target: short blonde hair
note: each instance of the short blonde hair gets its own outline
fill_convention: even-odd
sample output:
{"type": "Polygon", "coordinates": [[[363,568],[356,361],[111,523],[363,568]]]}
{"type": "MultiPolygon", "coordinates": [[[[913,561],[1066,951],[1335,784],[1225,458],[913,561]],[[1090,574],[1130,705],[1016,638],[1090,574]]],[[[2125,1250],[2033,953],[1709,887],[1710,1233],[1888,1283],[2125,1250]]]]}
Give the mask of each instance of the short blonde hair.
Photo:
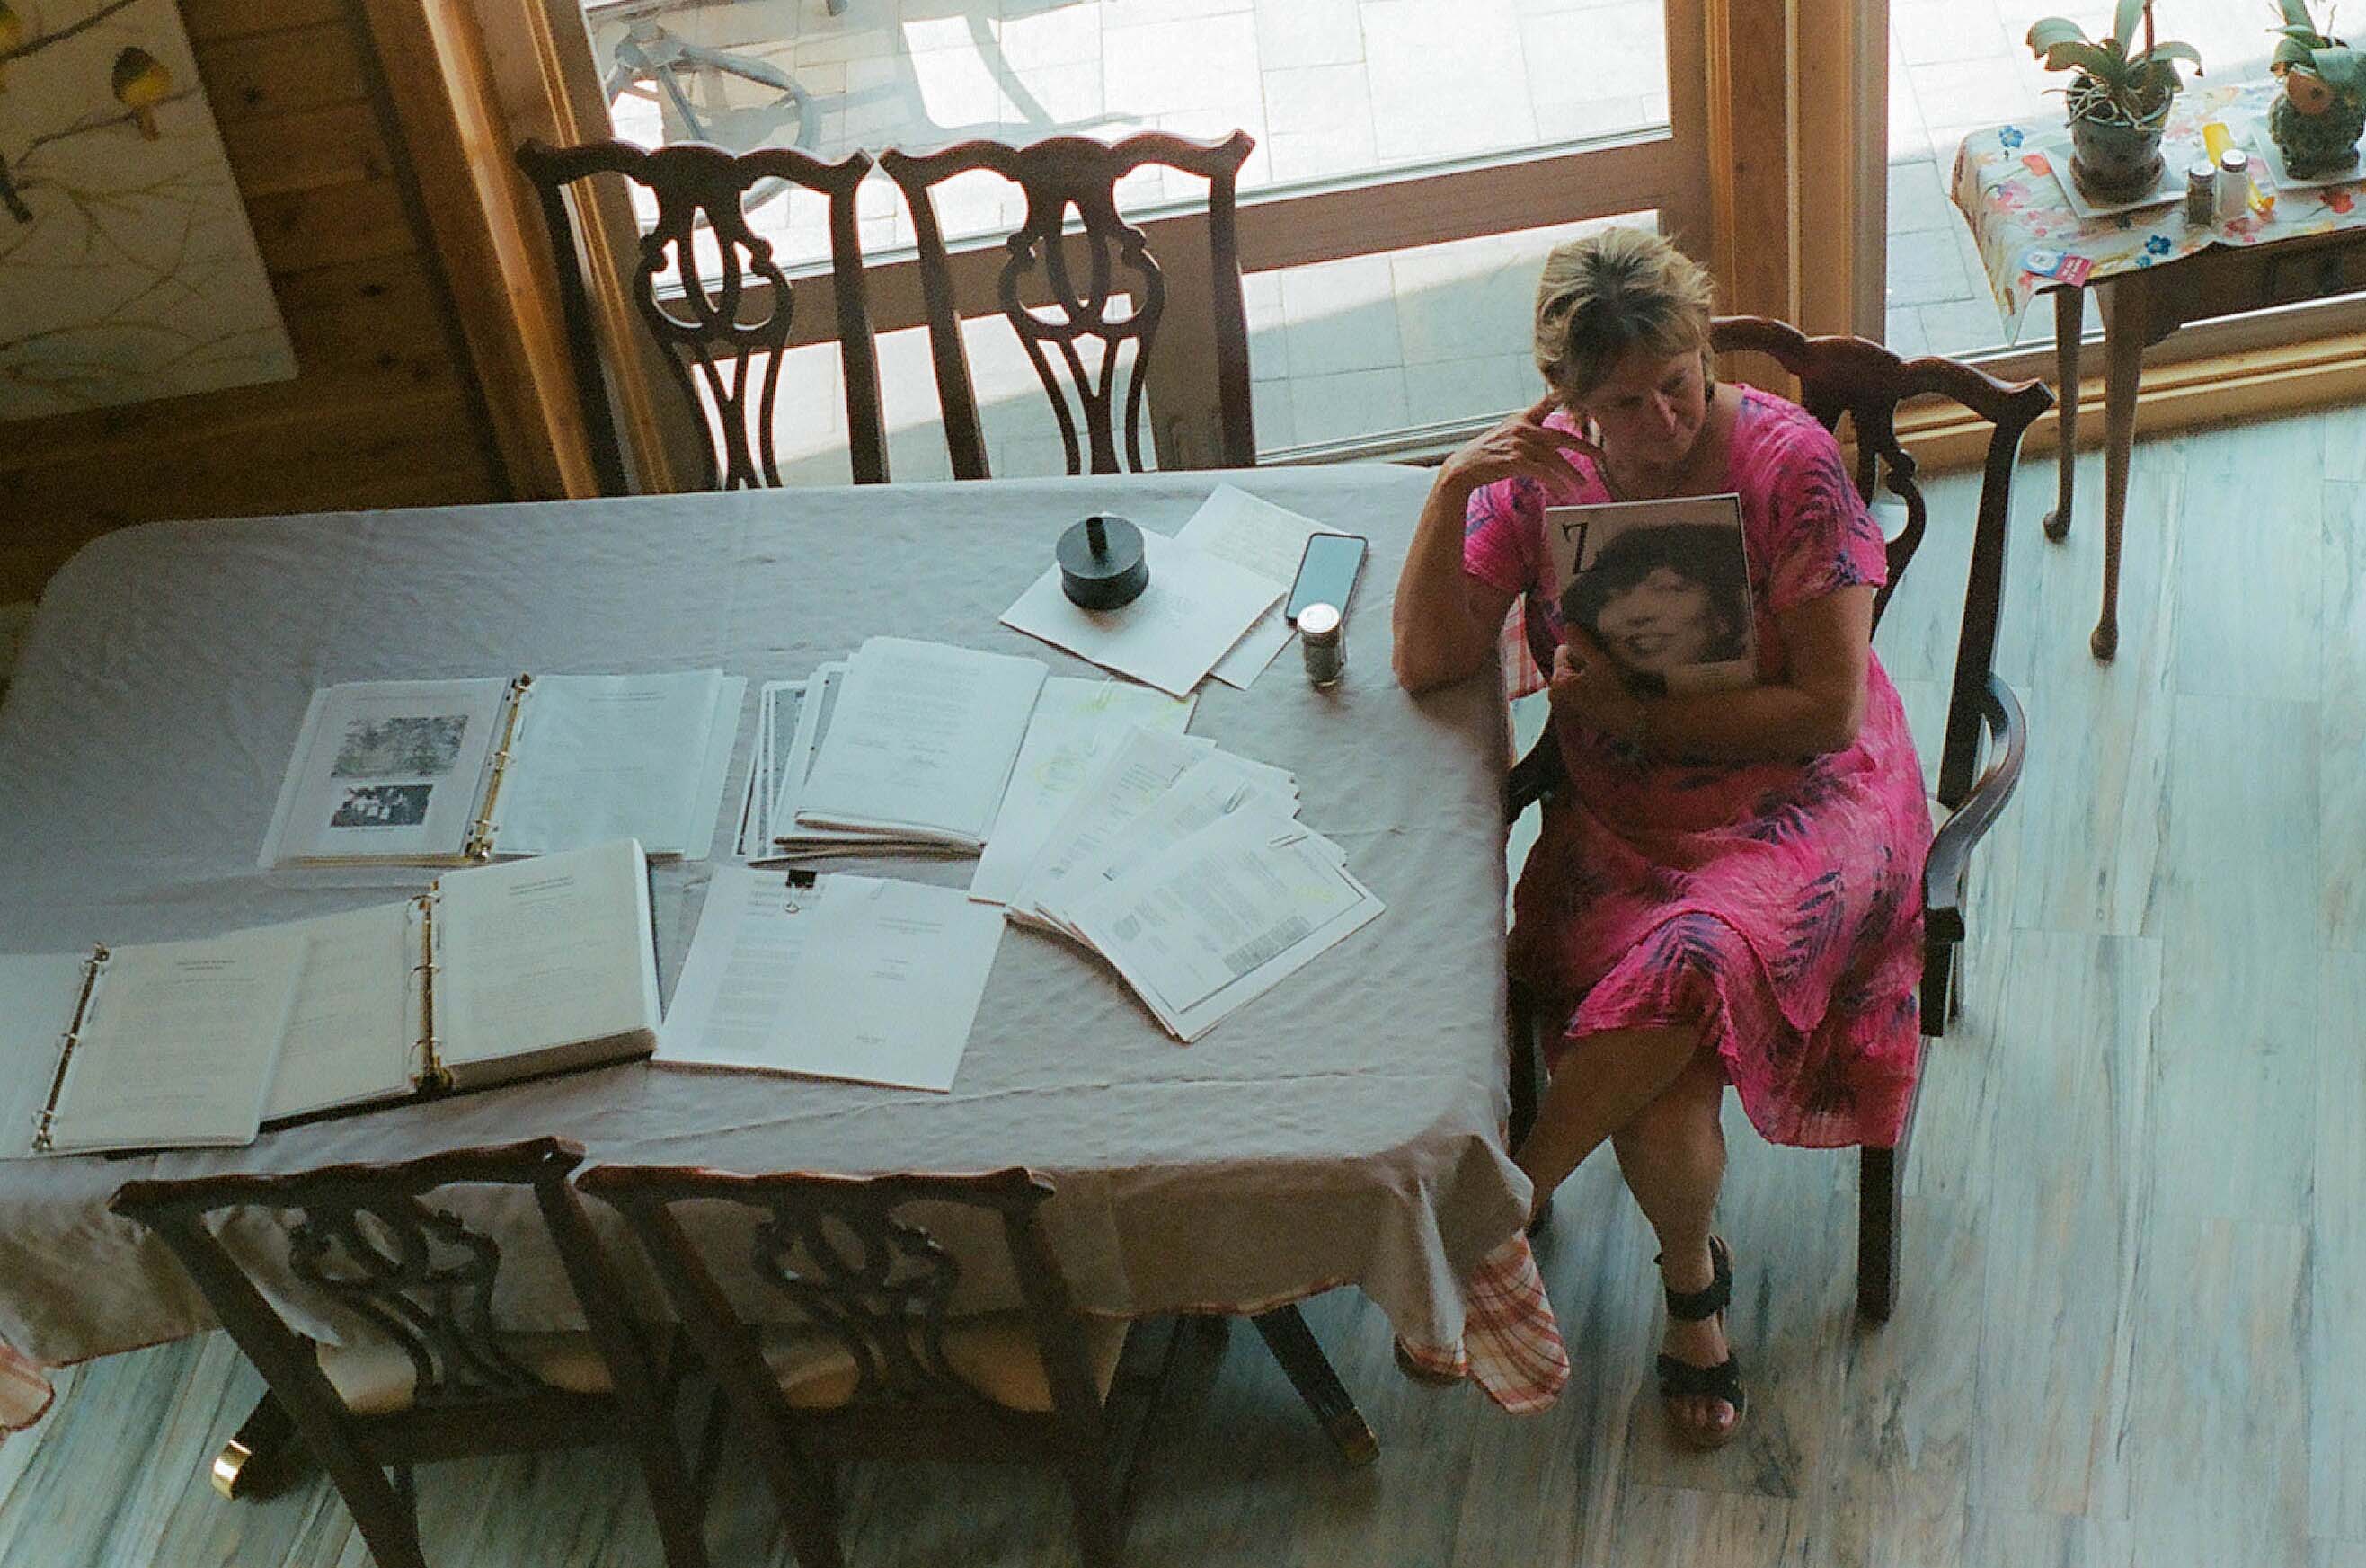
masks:
{"type": "Polygon", "coordinates": [[[1621,226],[1564,243],[1550,251],[1542,272],[1536,303],[1534,349],[1538,367],[1555,390],[1572,402],[1592,393],[1628,353],[1640,350],[1656,357],[1668,357],[1708,345],[1713,286],[1706,270],[1659,233],[1621,226]]]}

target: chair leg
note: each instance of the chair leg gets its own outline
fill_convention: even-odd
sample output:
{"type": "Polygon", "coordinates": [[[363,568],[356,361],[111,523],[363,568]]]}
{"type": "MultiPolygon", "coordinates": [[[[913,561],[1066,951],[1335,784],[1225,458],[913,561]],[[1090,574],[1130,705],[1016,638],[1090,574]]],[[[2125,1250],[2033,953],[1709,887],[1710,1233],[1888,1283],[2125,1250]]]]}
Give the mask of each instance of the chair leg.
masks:
{"type": "Polygon", "coordinates": [[[1080,1558],[1086,1568],[1118,1568],[1123,1532],[1118,1498],[1110,1483],[1108,1458],[1095,1434],[1064,1431],[1061,1439],[1061,1464],[1069,1483],[1080,1558]]]}
{"type": "Polygon", "coordinates": [[[1903,1149],[1865,1146],[1861,1152],[1860,1217],[1858,1249],[1858,1312],[1863,1318],[1875,1323],[1887,1322],[1892,1315],[1898,1289],[1900,1207],[1899,1179],[1903,1149]]]}
{"type": "Polygon", "coordinates": [[[1515,985],[1508,993],[1506,1017],[1509,1104],[1507,1143],[1510,1149],[1516,1152],[1526,1142],[1534,1126],[1539,1106],[1538,1058],[1535,1039],[1533,1009],[1524,988],[1515,985]]]}
{"type": "Polygon", "coordinates": [[[276,1400],[266,1393],[212,1461],[209,1477],[216,1491],[229,1500],[243,1500],[268,1495],[286,1481],[302,1450],[292,1418],[276,1400]]]}
{"type": "Polygon", "coordinates": [[[1377,1440],[1294,1304],[1258,1314],[1252,1319],[1276,1359],[1348,1464],[1358,1467],[1373,1463],[1379,1453],[1377,1440]]]}

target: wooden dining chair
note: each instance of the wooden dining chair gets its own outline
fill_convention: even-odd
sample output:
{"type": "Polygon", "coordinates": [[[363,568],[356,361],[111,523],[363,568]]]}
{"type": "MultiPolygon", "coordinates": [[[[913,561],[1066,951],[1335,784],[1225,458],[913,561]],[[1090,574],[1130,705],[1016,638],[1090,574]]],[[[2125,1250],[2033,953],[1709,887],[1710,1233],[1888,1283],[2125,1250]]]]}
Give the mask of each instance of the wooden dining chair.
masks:
{"type": "Polygon", "coordinates": [[[577,235],[567,196],[576,182],[604,174],[620,175],[650,189],[659,203],[655,225],[641,238],[630,288],[633,303],[697,426],[708,435],[701,455],[706,489],[779,486],[774,421],[797,293],[745,214],[749,189],[762,182],[782,182],[828,197],[831,256],[830,292],[841,371],[851,474],[857,483],[888,479],[885,434],[856,213],[856,189],[873,164],[860,151],[833,164],[794,149],[769,148],[738,155],[704,143],[682,142],[647,150],[615,140],[560,148],[530,140],[516,151],[516,163],[537,189],[555,259],[576,385],[603,495],[630,493],[579,245],[592,237],[577,235]],[[702,232],[711,239],[716,275],[703,276],[702,232]]]}
{"type": "Polygon", "coordinates": [[[1116,473],[1127,469],[1143,472],[1142,426],[1154,346],[1211,354],[1220,429],[1211,467],[1246,468],[1256,464],[1248,346],[1236,231],[1236,183],[1255,140],[1239,130],[1216,142],[1146,131],[1109,143],[1080,136],[1054,136],[1022,146],[973,140],[921,155],[886,149],[879,165],[901,189],[913,220],[936,383],[955,479],[987,479],[989,468],[975,388],[961,330],[962,300],[936,205],[936,187],[960,175],[986,170],[1021,186],[1025,199],[1024,221],[1001,243],[1006,254],[994,278],[994,309],[1015,330],[1050,400],[1063,438],[1067,473],[1116,473]],[[1193,280],[1189,293],[1170,292],[1168,273],[1149,252],[1144,231],[1120,216],[1118,185],[1137,170],[1155,165],[1206,178],[1206,256],[1172,257],[1176,276],[1193,280]]]}
{"type": "Polygon", "coordinates": [[[1103,1568],[1118,1561],[1134,1457],[1175,1341],[1174,1325],[1093,1318],[1076,1313],[1038,1221],[1052,1185],[1023,1168],[976,1175],[736,1175],[704,1169],[605,1166],[585,1172],[579,1185],[626,1216],[774,1489],[801,1568],[839,1568],[839,1523],[829,1461],[849,1458],[1050,1463],[1067,1479],[1083,1562],[1103,1568]],[[1007,1311],[955,1313],[966,1269],[939,1233],[962,1223],[997,1235],[1021,1304],[1007,1311]],[[684,1230],[678,1206],[731,1204],[755,1223],[749,1247],[723,1262],[684,1230]],[[733,1304],[750,1290],[777,1297],[787,1327],[759,1326],[733,1304]]]}
{"type": "MultiPolygon", "coordinates": [[[[1962,363],[1934,356],[1904,361],[1883,345],[1851,336],[1808,337],[1785,322],[1738,316],[1715,321],[1710,342],[1718,353],[1754,351],[1770,356],[1800,381],[1799,402],[1826,427],[1838,431],[1843,414],[1855,447],[1854,487],[1869,504],[1878,483],[1906,503],[1906,525],[1887,546],[1889,581],[1875,598],[1875,626],[1926,536],[1927,510],[1913,459],[1896,436],[1899,403],[1914,397],[1950,400],[1989,426],[1979,499],[1974,518],[1964,611],[1956,645],[1933,809],[1937,830],[1922,878],[1925,943],[1920,1005],[1924,1040],[1939,1038],[1962,1008],[1966,929],[1964,892],[1970,857],[2019,784],[2028,732],[2020,702],[1994,670],[2013,472],[2025,433],[2053,404],[2053,394],[2038,381],[2007,384],[1962,363]]],[[[1896,1147],[1861,1149],[1857,1300],[1861,1316],[1885,1322],[1894,1311],[1898,1280],[1899,1184],[1913,1122],[1912,1103],[1896,1147]]],[[[1539,1026],[1554,1025],[1515,979],[1510,1006],[1511,1142],[1515,1148],[1533,1126],[1540,1096],[1539,1026]]],[[[1506,789],[1507,825],[1531,804],[1549,800],[1566,780],[1550,723],[1537,743],[1512,768],[1506,789]]]]}
{"type": "Polygon", "coordinates": [[[270,1400],[339,1489],[378,1568],[423,1568],[411,1467],[419,1462],[613,1443],[630,1446],[640,1464],[670,1568],[703,1568],[705,1561],[699,1506],[682,1467],[669,1413],[672,1366],[659,1367],[644,1330],[626,1318],[569,1177],[584,1151],[560,1139],[441,1153],[398,1164],[333,1166],[290,1175],[236,1175],[126,1183],[109,1206],[154,1232],[180,1259],[214,1314],[265,1379],[270,1400]],[[433,1201],[435,1190],[466,1186],[529,1191],[589,1325],[588,1333],[523,1333],[498,1329],[490,1313],[501,1247],[433,1201]],[[298,1330],[265,1292],[292,1285],[309,1311],[344,1329],[333,1346],[298,1330]],[[232,1225],[242,1241],[235,1252],[220,1233],[232,1225]]]}

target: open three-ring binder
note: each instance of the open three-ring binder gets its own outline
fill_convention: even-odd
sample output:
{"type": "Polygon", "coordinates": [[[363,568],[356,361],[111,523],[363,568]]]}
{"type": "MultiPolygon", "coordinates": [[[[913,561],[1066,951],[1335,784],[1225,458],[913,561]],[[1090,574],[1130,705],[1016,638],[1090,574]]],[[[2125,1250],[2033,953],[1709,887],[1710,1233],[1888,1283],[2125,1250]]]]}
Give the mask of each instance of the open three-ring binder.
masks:
{"type": "Polygon", "coordinates": [[[0,1103],[35,1083],[47,1090],[12,1127],[30,1127],[30,1143],[0,1147],[0,1156],[247,1144],[264,1124],[646,1055],[655,1047],[659,1010],[647,860],[637,843],[625,840],[582,851],[450,873],[413,899],[195,942],[96,947],[90,953],[0,957],[0,993],[13,1004],[0,1021],[0,1066],[16,1080],[0,1089],[0,1103]]]}
{"type": "Polygon", "coordinates": [[[649,854],[703,859],[710,851],[747,681],[708,670],[647,674],[580,676],[522,673],[511,678],[346,682],[313,692],[259,857],[263,868],[474,865],[499,858],[555,852],[621,837],[637,838],[649,854]]]}

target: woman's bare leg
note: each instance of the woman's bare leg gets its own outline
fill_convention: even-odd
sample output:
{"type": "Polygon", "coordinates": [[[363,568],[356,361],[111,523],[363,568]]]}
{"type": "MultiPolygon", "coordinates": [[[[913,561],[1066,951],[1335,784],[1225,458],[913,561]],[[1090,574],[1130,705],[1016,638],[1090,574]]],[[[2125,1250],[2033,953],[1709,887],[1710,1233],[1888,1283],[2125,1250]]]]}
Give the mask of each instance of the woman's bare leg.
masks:
{"type": "MultiPolygon", "coordinates": [[[[1672,1084],[1613,1134],[1614,1145],[1626,1182],[1660,1240],[1662,1278],[1669,1289],[1685,1292],[1707,1287],[1715,1274],[1707,1243],[1727,1155],[1719,1118],[1724,1077],[1713,1056],[1701,1053],[1679,1073],[1672,1084]]],[[[1671,1319],[1662,1348],[1679,1359],[1698,1366],[1716,1366],[1729,1353],[1722,1324],[1716,1319],[1688,1324],[1671,1319]]],[[[1735,1418],[1731,1405],[1722,1400],[1696,1396],[1675,1402],[1674,1417],[1690,1427],[1718,1430],[1735,1418]]]]}
{"type": "Polygon", "coordinates": [[[1565,1051],[1527,1138],[1513,1157],[1533,1183],[1532,1209],[1540,1208],[1557,1186],[1600,1145],[1670,1087],[1697,1054],[1700,1036],[1692,1028],[1651,1028],[1610,1031],[1585,1036],[1565,1051]]]}

